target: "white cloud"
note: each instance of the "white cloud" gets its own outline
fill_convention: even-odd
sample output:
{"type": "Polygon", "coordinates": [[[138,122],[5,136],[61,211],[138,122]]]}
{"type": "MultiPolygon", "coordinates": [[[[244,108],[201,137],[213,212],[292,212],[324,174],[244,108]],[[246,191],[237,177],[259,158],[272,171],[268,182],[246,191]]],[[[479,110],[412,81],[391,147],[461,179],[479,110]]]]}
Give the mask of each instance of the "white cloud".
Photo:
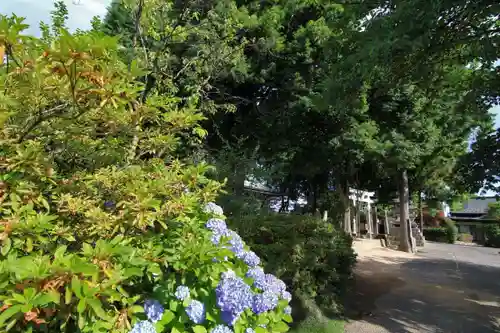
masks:
{"type": "MultiPolygon", "coordinates": [[[[43,21],[47,23],[50,21],[50,13],[54,7],[54,0],[0,0],[0,13],[9,15],[13,13],[26,18],[26,23],[30,25],[29,34],[39,35],[39,22],[43,21]]],[[[90,22],[93,16],[101,16],[105,15],[107,7],[112,0],[64,0],[68,8],[69,13],[68,28],[73,31],[78,28],[82,29],[86,29],[90,27],[90,22]]]]}

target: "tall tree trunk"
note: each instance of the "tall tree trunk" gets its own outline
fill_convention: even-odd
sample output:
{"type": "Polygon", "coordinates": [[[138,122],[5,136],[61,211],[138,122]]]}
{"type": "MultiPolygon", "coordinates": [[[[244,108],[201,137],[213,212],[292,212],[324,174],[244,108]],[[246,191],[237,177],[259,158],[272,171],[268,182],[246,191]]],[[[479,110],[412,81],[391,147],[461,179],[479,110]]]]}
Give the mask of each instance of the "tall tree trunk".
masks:
{"type": "Polygon", "coordinates": [[[411,230],[408,222],[409,218],[409,190],[408,179],[406,170],[401,170],[399,176],[399,193],[400,215],[400,233],[401,231],[399,250],[407,252],[412,252],[412,248],[410,242],[410,234],[411,230]]]}

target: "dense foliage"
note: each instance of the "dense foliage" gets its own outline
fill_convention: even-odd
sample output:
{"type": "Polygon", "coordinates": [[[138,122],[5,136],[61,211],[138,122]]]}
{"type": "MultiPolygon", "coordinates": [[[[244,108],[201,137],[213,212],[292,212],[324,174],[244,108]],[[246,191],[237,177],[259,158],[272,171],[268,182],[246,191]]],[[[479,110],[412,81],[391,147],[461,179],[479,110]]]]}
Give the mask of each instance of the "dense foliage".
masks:
{"type": "Polygon", "coordinates": [[[318,305],[334,313],[339,313],[342,309],[342,301],[346,295],[352,276],[352,271],[356,257],[352,247],[352,240],[350,236],[335,228],[329,223],[314,217],[298,215],[272,214],[242,216],[235,219],[229,219],[229,223],[238,231],[241,236],[264,261],[264,267],[285,281],[292,289],[292,293],[298,297],[304,297],[315,300],[318,305]]]}
{"type": "Polygon", "coordinates": [[[423,230],[423,234],[427,240],[431,241],[446,242],[452,244],[458,239],[458,229],[453,221],[448,218],[443,218],[443,225],[439,227],[427,228],[423,230]]]}
{"type": "Polygon", "coordinates": [[[260,259],[248,249],[236,233],[226,228],[221,208],[208,202],[215,198],[222,184],[205,177],[209,168],[205,163],[187,164],[173,157],[182,143],[199,141],[205,134],[199,124],[203,116],[193,103],[165,93],[148,92],[147,85],[136,79],[148,74],[137,62],[123,63],[117,41],[96,31],[71,34],[63,29],[63,19],[52,33],[46,29],[42,39],[25,36],[23,20],[15,16],[0,18],[0,42],[8,58],[0,67],[0,303],[0,330],[16,332],[212,332],[286,332],[291,318],[288,303],[291,298],[283,282],[259,267],[260,259]]]}
{"type": "Polygon", "coordinates": [[[485,245],[491,247],[500,248],[500,225],[496,224],[491,224],[484,227],[485,234],[485,245]]]}

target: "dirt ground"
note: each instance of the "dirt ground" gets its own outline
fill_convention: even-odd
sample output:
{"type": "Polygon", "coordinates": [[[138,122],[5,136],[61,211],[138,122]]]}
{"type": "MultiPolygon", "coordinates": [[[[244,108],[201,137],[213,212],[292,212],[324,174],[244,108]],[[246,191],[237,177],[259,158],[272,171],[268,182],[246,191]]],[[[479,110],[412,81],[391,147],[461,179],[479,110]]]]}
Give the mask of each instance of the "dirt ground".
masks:
{"type": "Polygon", "coordinates": [[[358,255],[358,264],[356,270],[356,283],[354,293],[346,305],[349,319],[344,332],[351,333],[404,333],[408,332],[487,333],[500,331],[500,256],[488,249],[479,249],[456,245],[428,243],[420,254],[408,254],[380,247],[379,241],[365,240],[355,242],[354,247],[358,255]],[[476,256],[475,260],[470,260],[471,256],[476,256]]]}

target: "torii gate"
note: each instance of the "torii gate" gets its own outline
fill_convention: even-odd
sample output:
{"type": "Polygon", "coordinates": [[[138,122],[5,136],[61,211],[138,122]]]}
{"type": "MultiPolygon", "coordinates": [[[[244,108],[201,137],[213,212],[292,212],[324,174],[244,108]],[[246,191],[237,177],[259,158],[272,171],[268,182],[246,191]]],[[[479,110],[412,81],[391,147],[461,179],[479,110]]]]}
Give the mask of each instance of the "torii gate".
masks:
{"type": "Polygon", "coordinates": [[[356,189],[352,188],[349,188],[349,201],[352,202],[355,209],[355,214],[351,220],[351,229],[353,234],[356,235],[360,232],[360,218],[361,204],[366,204],[366,216],[367,234],[370,239],[378,235],[378,226],[379,222],[377,218],[376,206],[373,207],[374,209],[373,214],[372,211],[372,205],[377,202],[372,198],[375,194],[375,192],[370,192],[356,189]]]}

